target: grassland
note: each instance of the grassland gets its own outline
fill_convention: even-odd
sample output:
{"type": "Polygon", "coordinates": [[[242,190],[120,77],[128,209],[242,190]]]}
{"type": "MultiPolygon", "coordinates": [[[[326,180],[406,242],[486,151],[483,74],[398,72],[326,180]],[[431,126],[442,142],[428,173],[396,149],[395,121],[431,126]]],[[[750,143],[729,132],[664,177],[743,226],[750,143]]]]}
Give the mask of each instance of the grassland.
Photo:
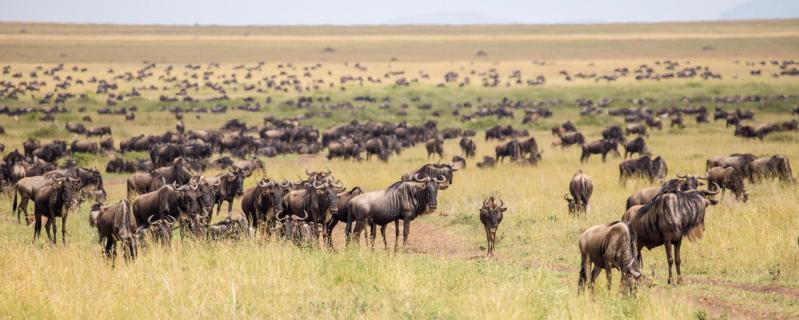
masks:
{"type": "MultiPolygon", "coordinates": [[[[382,83],[349,84],[305,92],[229,90],[230,105],[242,104],[245,97],[274,98],[260,113],[233,111],[223,114],[186,115],[188,129],[217,128],[227,119],[239,118],[254,126],[265,116],[291,117],[325,109],[299,109],[285,103],[302,94],[344,103],[360,95],[391,98],[392,110],[379,110],[376,103],[357,103],[362,109],[334,112],[331,118],[313,117],[302,122],[325,129],[354,119],[418,123],[432,118],[442,127],[482,129],[498,123],[520,126],[521,112],[512,120],[480,119],[466,123],[451,115],[452,105],[467,101],[512,99],[552,101],[553,117],[528,126],[544,150],[543,161],[536,167],[507,164],[480,171],[471,160],[467,169],[457,172],[453,187],[439,193],[439,214],[420,217],[412,225],[409,250],[395,254],[370,249],[307,250],[261,239],[215,244],[176,240],[172,247],[149,250],[133,263],[112,266],[101,255],[95,232],[87,224],[87,205],[68,220],[68,246],[53,248],[41,241],[31,244],[32,227],[18,224],[5,208],[0,213],[0,318],[352,318],[590,318],[594,319],[799,318],[799,192],[795,185],[768,183],[747,186],[751,201],[741,204],[728,197],[707,211],[705,238],[683,246],[684,285],[673,287],[665,285],[666,263],[663,248],[643,252],[647,275],[654,273],[654,287],[641,289],[634,298],[617,295],[617,285],[608,293],[602,276],[595,296],[576,294],[578,262],[577,236],[588,226],[619,219],[627,196],[647,183],[618,184],[617,158],[580,164],[578,149],[551,149],[548,128],[570,118],[592,140],[607,125],[621,121],[607,116],[580,117],[574,102],[576,98],[613,98],[613,107],[629,106],[629,98],[652,98],[651,107],[704,105],[712,109],[715,96],[797,94],[799,82],[791,77],[769,78],[774,66],[747,66],[745,62],[795,58],[799,48],[798,21],[590,26],[412,27],[245,27],[241,28],[0,24],[0,65],[10,64],[25,76],[10,81],[31,80],[28,73],[41,64],[47,68],[61,62],[90,69],[77,77],[110,78],[109,67],[119,74],[141,68],[143,59],[176,66],[175,74],[184,79],[192,73],[182,68],[183,63],[222,62],[218,72],[244,74],[232,66],[267,61],[251,82],[284,71],[301,74],[303,67],[323,63],[310,77],[334,83],[341,75],[381,76],[388,71],[404,70],[407,75],[430,74],[407,87],[393,86],[393,78],[382,83]],[[641,82],[623,78],[613,83],[578,80],[569,82],[557,77],[560,69],[601,73],[667,58],[707,66],[725,76],[722,80],[681,79],[641,82]],[[515,85],[484,89],[476,78],[470,86],[437,85],[449,70],[485,72],[493,67],[504,76],[519,68],[526,75],[545,74],[548,83],[538,87],[515,85]],[[477,214],[480,204],[488,195],[500,196],[510,207],[498,234],[497,259],[482,259],[484,236],[477,214]],[[591,175],[596,186],[587,217],[569,217],[562,196],[572,175],[578,168],[591,175]],[[407,117],[395,113],[401,103],[413,104],[416,98],[433,105],[433,110],[407,109],[407,117]],[[764,68],[764,77],[749,76],[752,68],[764,68]],[[352,68],[356,61],[368,66],[367,72],[352,68]],[[488,57],[475,57],[476,50],[487,50],[488,57]],[[327,45],[336,49],[335,53],[321,53],[327,45]]],[[[73,86],[68,91],[88,96],[65,104],[74,112],[57,115],[53,124],[39,122],[35,116],[0,117],[0,123],[8,133],[1,140],[11,151],[29,137],[70,140],[79,138],[63,130],[65,121],[78,121],[83,115],[74,110],[84,105],[96,124],[112,125],[115,141],[143,133],[156,133],[175,128],[172,115],[158,110],[162,105],[213,106],[213,102],[159,103],[159,94],[175,94],[175,87],[148,92],[119,104],[141,108],[134,122],[124,122],[121,116],[99,115],[94,112],[105,104],[105,96],[94,94],[95,85],[73,86]]],[[[795,163],[799,157],[799,134],[781,133],[769,136],[762,142],[741,140],[721,123],[698,125],[689,120],[689,128],[654,131],[647,141],[653,152],[666,158],[671,173],[703,173],[706,157],[737,152],[786,155],[795,163]]],[[[308,169],[328,167],[349,187],[379,190],[427,161],[423,148],[416,146],[388,163],[329,161],[320,156],[288,156],[266,159],[268,176],[292,178],[308,169]]],[[[728,106],[755,110],[758,122],[790,119],[795,98],[728,106]]],[[[111,202],[123,198],[125,175],[107,174],[105,180],[111,202]]],[[[118,83],[122,93],[135,87],[164,84],[154,79],[118,83]]],[[[81,155],[80,165],[104,167],[107,157],[81,155]]],[[[485,142],[478,136],[478,158],[493,154],[494,143],[485,142]]],[[[27,96],[19,100],[0,100],[0,105],[33,106],[37,99],[27,96]]],[[[460,152],[455,141],[447,141],[445,160],[460,152]]],[[[214,94],[201,88],[190,95],[201,98],[214,94]]],[[[0,208],[11,207],[9,198],[1,197],[0,208]]],[[[39,98],[56,83],[49,81],[39,98]]]]}

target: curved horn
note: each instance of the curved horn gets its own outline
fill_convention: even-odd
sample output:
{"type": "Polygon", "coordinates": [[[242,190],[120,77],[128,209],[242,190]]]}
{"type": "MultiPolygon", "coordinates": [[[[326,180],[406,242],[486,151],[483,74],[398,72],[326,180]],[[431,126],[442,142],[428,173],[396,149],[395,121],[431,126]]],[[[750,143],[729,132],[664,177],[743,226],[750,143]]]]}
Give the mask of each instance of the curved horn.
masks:
{"type": "Polygon", "coordinates": [[[282,222],[283,221],[284,221],[288,218],[284,216],[284,212],[280,212],[275,215],[275,219],[282,222]],[[284,217],[281,217],[282,216],[284,217]]]}
{"type": "Polygon", "coordinates": [[[320,189],[324,187],[324,184],[318,181],[314,180],[312,183],[312,186],[316,189],[320,189]]]}
{"type": "Polygon", "coordinates": [[[153,224],[155,220],[152,218],[155,218],[155,215],[151,215],[147,220],[148,224],[153,224]]]}
{"type": "Polygon", "coordinates": [[[203,219],[208,217],[209,216],[209,212],[204,207],[202,210],[203,213],[199,215],[198,216],[203,219]]]}
{"type": "Polygon", "coordinates": [[[333,187],[338,188],[344,188],[344,184],[340,180],[336,180],[335,182],[331,184],[333,187]]]}
{"type": "Polygon", "coordinates": [[[706,180],[707,180],[708,176],[707,171],[704,176],[701,177],[697,176],[697,179],[706,180]]]}
{"type": "Polygon", "coordinates": [[[291,184],[288,180],[284,178],[283,180],[284,180],[283,182],[279,183],[279,186],[282,188],[288,188],[291,184]]]}
{"type": "Polygon", "coordinates": [[[501,199],[499,199],[500,203],[498,207],[499,208],[504,208],[504,201],[501,199]]]}
{"type": "Polygon", "coordinates": [[[257,186],[260,187],[267,187],[269,183],[269,180],[264,178],[260,178],[257,182],[257,186]]]}
{"type": "Polygon", "coordinates": [[[487,207],[488,202],[494,198],[492,197],[490,197],[485,200],[484,201],[482,205],[484,208],[487,207]]]}
{"type": "Polygon", "coordinates": [[[570,200],[569,195],[567,192],[565,195],[564,193],[564,200],[570,201],[568,200],[570,200]]]}
{"type": "Polygon", "coordinates": [[[413,180],[419,182],[425,182],[430,181],[430,177],[420,178],[421,175],[419,173],[415,173],[413,177],[413,180]]]}
{"type": "Polygon", "coordinates": [[[313,173],[309,172],[307,168],[305,171],[305,173],[309,176],[313,175],[313,173]]]}
{"type": "MultiPolygon", "coordinates": [[[[304,217],[303,217],[299,219],[296,220],[306,220],[309,216],[308,212],[305,210],[303,210],[304,214],[304,217]]],[[[293,215],[292,217],[294,217],[293,215]]]]}
{"type": "Polygon", "coordinates": [[[713,195],[718,194],[722,190],[720,186],[715,182],[712,182],[710,183],[716,186],[716,191],[712,191],[708,190],[702,191],[704,195],[713,195]]]}
{"type": "Polygon", "coordinates": [[[176,189],[174,190],[180,191],[184,191],[188,189],[190,187],[187,185],[183,185],[179,187],[174,188],[176,189]]]}
{"type": "Polygon", "coordinates": [[[678,173],[676,176],[676,177],[681,179],[685,179],[688,177],[684,175],[682,175],[678,173]]]}
{"type": "Polygon", "coordinates": [[[176,218],[168,215],[165,217],[165,221],[170,225],[174,224],[177,220],[176,218]]]}
{"type": "Polygon", "coordinates": [[[437,183],[441,183],[446,181],[446,177],[442,175],[438,175],[440,176],[437,178],[432,179],[437,183]]]}

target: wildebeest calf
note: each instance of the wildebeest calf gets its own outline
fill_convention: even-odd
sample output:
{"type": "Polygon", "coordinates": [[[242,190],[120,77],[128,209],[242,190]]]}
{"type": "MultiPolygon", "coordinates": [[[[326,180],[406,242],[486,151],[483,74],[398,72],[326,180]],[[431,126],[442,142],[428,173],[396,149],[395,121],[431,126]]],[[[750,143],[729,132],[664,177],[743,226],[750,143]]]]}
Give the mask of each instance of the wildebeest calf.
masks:
{"type": "Polygon", "coordinates": [[[612,268],[619,269],[622,274],[622,286],[628,290],[632,290],[636,281],[642,276],[638,269],[638,253],[635,230],[620,220],[606,224],[598,225],[591,227],[582,233],[579,239],[579,245],[581,253],[581,266],[579,274],[578,292],[582,291],[587,281],[590,289],[593,290],[595,281],[601,271],[605,269],[609,291],[611,287],[612,268]],[[589,280],[587,274],[590,269],[591,275],[589,280]]]}

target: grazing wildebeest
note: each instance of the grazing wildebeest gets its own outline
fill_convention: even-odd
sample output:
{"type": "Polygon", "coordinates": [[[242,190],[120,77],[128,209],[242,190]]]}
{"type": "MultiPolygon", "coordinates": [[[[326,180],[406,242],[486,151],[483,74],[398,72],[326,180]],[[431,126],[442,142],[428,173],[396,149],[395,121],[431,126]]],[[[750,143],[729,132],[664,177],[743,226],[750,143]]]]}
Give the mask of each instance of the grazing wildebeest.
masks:
{"type": "Polygon", "coordinates": [[[585,143],[585,139],[582,133],[578,132],[569,132],[558,135],[560,139],[560,146],[563,148],[573,145],[581,145],[585,143]]]}
{"type": "Polygon", "coordinates": [[[213,177],[206,178],[206,180],[214,189],[214,203],[217,207],[217,214],[220,214],[221,206],[223,202],[228,201],[228,213],[232,210],[233,201],[238,197],[243,195],[243,187],[245,176],[241,169],[234,167],[227,172],[221,173],[213,177]]]}
{"type": "Polygon", "coordinates": [[[99,238],[98,242],[106,241],[104,252],[107,257],[115,261],[116,255],[116,242],[122,242],[123,246],[123,256],[127,259],[135,259],[137,254],[138,238],[137,233],[138,227],[130,205],[127,200],[122,200],[118,203],[103,205],[99,202],[93,205],[89,215],[90,225],[97,228],[99,238]]]}
{"type": "Polygon", "coordinates": [[[259,222],[266,222],[266,228],[267,236],[270,236],[275,226],[275,217],[284,210],[282,201],[283,197],[290,187],[290,183],[286,181],[279,183],[269,179],[261,178],[257,182],[255,187],[251,187],[245,191],[241,199],[241,209],[246,215],[252,227],[257,231],[259,222]]]}
{"type": "Polygon", "coordinates": [[[619,142],[624,142],[625,139],[620,126],[616,125],[613,125],[608,127],[602,131],[602,135],[603,139],[612,140],[619,142]]]}
{"type": "MultiPolygon", "coordinates": [[[[415,174],[412,181],[400,181],[395,183],[383,190],[368,192],[359,195],[350,200],[346,231],[348,240],[352,238],[359,239],[361,232],[368,221],[380,226],[399,220],[403,220],[403,246],[407,245],[407,239],[410,232],[410,222],[422,213],[435,210],[437,206],[437,192],[440,184],[447,180],[443,175],[435,178],[423,177],[419,174],[415,174]],[[352,221],[356,221],[355,236],[351,238],[352,221]]],[[[395,251],[398,246],[399,228],[395,235],[395,251]]]]}
{"type": "Polygon", "coordinates": [[[581,162],[587,162],[591,154],[602,154],[602,161],[605,162],[607,154],[612,150],[617,156],[621,156],[618,150],[618,145],[616,141],[604,139],[600,139],[586,143],[581,145],[582,147],[581,162]]]}
{"type": "Polygon", "coordinates": [[[318,239],[318,230],[317,225],[322,223],[323,231],[323,235],[327,237],[327,227],[333,215],[336,215],[338,211],[337,202],[337,195],[344,187],[342,182],[334,179],[330,176],[323,178],[316,178],[312,176],[302,189],[289,191],[283,198],[283,206],[290,216],[299,216],[306,212],[309,216],[309,222],[312,228],[314,238],[318,239]]]}
{"type": "Polygon", "coordinates": [[[495,166],[496,162],[496,160],[492,157],[488,156],[484,156],[484,158],[482,162],[479,162],[476,164],[478,168],[490,168],[495,166]]]}
{"type": "Polygon", "coordinates": [[[708,181],[713,188],[709,188],[715,191],[715,184],[721,188],[723,198],[725,190],[729,189],[735,194],[736,200],[741,200],[744,202],[748,202],[748,193],[745,191],[743,179],[744,179],[743,173],[731,166],[725,167],[714,167],[707,171],[708,181]]]}
{"type": "Polygon", "coordinates": [[[466,158],[471,158],[475,156],[476,154],[476,145],[472,138],[467,137],[463,137],[460,141],[459,144],[466,158]]]}
{"type": "Polygon", "coordinates": [[[496,203],[494,197],[490,197],[484,201],[479,214],[480,220],[484,227],[487,239],[487,256],[491,257],[494,255],[494,251],[496,239],[496,231],[503,218],[504,213],[507,209],[504,205],[504,201],[499,200],[499,204],[496,203]]]}
{"type": "Polygon", "coordinates": [[[646,126],[642,124],[630,124],[626,126],[625,131],[627,135],[634,134],[643,135],[641,136],[646,136],[646,126]]]}
{"type": "Polygon", "coordinates": [[[581,255],[581,264],[578,285],[578,292],[582,292],[587,282],[589,288],[593,290],[595,281],[602,270],[606,272],[608,291],[611,287],[612,279],[611,273],[613,268],[619,269],[622,275],[622,286],[629,291],[633,291],[635,282],[643,275],[639,272],[637,239],[635,229],[621,221],[615,221],[608,224],[595,225],[587,229],[580,235],[579,244],[581,255]],[[591,272],[589,280],[588,272],[591,272]]]}
{"type": "Polygon", "coordinates": [[[730,166],[734,168],[741,173],[746,177],[751,177],[751,174],[749,170],[749,164],[757,159],[756,155],[750,154],[743,154],[735,153],[728,156],[718,156],[711,158],[707,159],[706,166],[706,170],[709,170],[714,167],[721,167],[730,166]]]}
{"type": "Polygon", "coordinates": [[[624,157],[625,159],[637,153],[641,156],[645,155],[648,153],[645,142],[644,138],[639,136],[635,139],[624,143],[624,147],[625,151],[624,157]]]}
{"type": "Polygon", "coordinates": [[[580,170],[578,170],[570,181],[569,188],[571,198],[567,195],[564,197],[568,203],[569,212],[573,214],[586,213],[593,190],[593,186],[591,178],[580,170]]]}
{"type": "Polygon", "coordinates": [[[39,237],[42,223],[42,217],[47,217],[47,222],[45,227],[48,237],[53,244],[57,244],[57,228],[55,218],[62,217],[62,241],[65,245],[66,224],[65,223],[70,210],[77,207],[78,203],[78,196],[80,179],[67,176],[65,177],[54,177],[52,183],[41,188],[36,195],[34,199],[35,220],[34,241],[39,237]],[[52,228],[52,237],[50,232],[52,228]]]}
{"type": "Polygon", "coordinates": [[[250,234],[249,227],[250,223],[243,212],[237,210],[228,212],[227,217],[223,220],[209,226],[207,237],[210,240],[228,239],[239,240],[242,235],[247,238],[250,234]]]}
{"type": "Polygon", "coordinates": [[[705,185],[698,180],[706,180],[708,176],[701,177],[692,175],[688,176],[682,176],[678,174],[678,179],[671,179],[656,187],[650,187],[635,191],[627,200],[626,205],[626,210],[636,205],[642,205],[648,203],[657,195],[663,192],[698,190],[698,186],[705,185]]]}
{"type": "Polygon", "coordinates": [[[87,136],[98,136],[111,135],[112,133],[111,128],[108,126],[99,126],[97,127],[93,127],[87,130],[86,133],[87,136]]]}
{"type": "Polygon", "coordinates": [[[422,178],[428,177],[437,178],[442,175],[446,180],[439,182],[438,190],[446,190],[453,182],[454,172],[459,170],[451,164],[442,164],[438,163],[436,164],[425,164],[420,169],[412,171],[402,176],[400,180],[405,181],[413,181],[417,174],[422,178]]]}
{"type": "Polygon", "coordinates": [[[681,274],[680,266],[681,262],[680,248],[683,237],[687,237],[691,241],[701,238],[704,228],[705,211],[708,205],[715,205],[718,201],[707,198],[719,192],[717,191],[692,191],[663,192],[656,196],[650,203],[639,206],[634,206],[627,210],[621,220],[629,224],[635,231],[637,239],[638,258],[643,247],[651,249],[664,244],[669,268],[668,284],[674,283],[671,268],[675,262],[679,283],[681,274]]]}
{"type": "Polygon", "coordinates": [[[253,159],[251,160],[240,160],[233,163],[233,167],[237,168],[239,170],[243,173],[245,178],[247,178],[251,176],[253,172],[258,172],[262,175],[265,175],[266,171],[265,170],[265,166],[263,161],[259,159],[253,159]]]}
{"type": "Polygon", "coordinates": [[[428,159],[434,154],[438,154],[439,158],[443,158],[444,149],[443,148],[443,139],[440,139],[442,138],[438,136],[434,138],[432,138],[427,140],[425,145],[427,153],[428,159]]]}
{"type": "Polygon", "coordinates": [[[70,123],[68,120],[65,126],[65,127],[68,132],[70,132],[78,134],[83,134],[87,131],[84,125],[80,123],[70,123]]]}
{"type": "Polygon", "coordinates": [[[99,150],[98,143],[91,141],[85,141],[74,140],[71,145],[71,152],[74,153],[80,152],[83,153],[87,153],[96,154],[99,150]]]}
{"type": "Polygon", "coordinates": [[[171,166],[162,167],[149,172],[135,172],[127,181],[127,191],[128,199],[131,199],[134,194],[141,194],[154,191],[164,185],[175,183],[179,185],[184,185],[189,183],[192,177],[191,173],[186,166],[183,158],[179,157],[174,160],[171,166]]]}
{"type": "Polygon", "coordinates": [[[503,161],[505,157],[510,157],[512,161],[516,161],[520,159],[522,155],[521,149],[521,145],[517,139],[514,139],[502,145],[496,146],[495,151],[495,160],[501,162],[503,161]]]}
{"type": "Polygon", "coordinates": [[[794,182],[795,179],[792,174],[792,170],[788,158],[784,155],[774,155],[770,157],[761,157],[749,163],[748,168],[750,182],[755,183],[767,179],[772,179],[776,178],[783,182],[794,182]]]}
{"type": "Polygon", "coordinates": [[[625,184],[627,179],[638,177],[639,178],[645,178],[652,182],[656,179],[663,179],[668,173],[668,168],[664,160],[659,156],[653,159],[650,156],[646,155],[635,159],[625,160],[619,164],[620,176],[620,183],[625,184]]]}

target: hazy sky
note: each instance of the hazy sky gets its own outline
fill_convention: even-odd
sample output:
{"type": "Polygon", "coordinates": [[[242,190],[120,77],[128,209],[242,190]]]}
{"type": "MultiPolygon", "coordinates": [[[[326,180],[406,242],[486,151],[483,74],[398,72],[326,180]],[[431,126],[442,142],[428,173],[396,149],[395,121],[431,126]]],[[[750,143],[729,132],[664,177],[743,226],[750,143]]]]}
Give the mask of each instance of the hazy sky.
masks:
{"type": "MultiPolygon", "coordinates": [[[[278,1],[228,0],[0,0],[0,21],[33,21],[144,24],[212,24],[235,25],[338,24],[431,23],[550,23],[573,22],[632,22],[700,20],[716,20],[724,12],[740,5],[748,0],[504,0],[284,0],[278,1]]],[[[779,0],[791,4],[799,2],[795,0],[779,0]]]]}

